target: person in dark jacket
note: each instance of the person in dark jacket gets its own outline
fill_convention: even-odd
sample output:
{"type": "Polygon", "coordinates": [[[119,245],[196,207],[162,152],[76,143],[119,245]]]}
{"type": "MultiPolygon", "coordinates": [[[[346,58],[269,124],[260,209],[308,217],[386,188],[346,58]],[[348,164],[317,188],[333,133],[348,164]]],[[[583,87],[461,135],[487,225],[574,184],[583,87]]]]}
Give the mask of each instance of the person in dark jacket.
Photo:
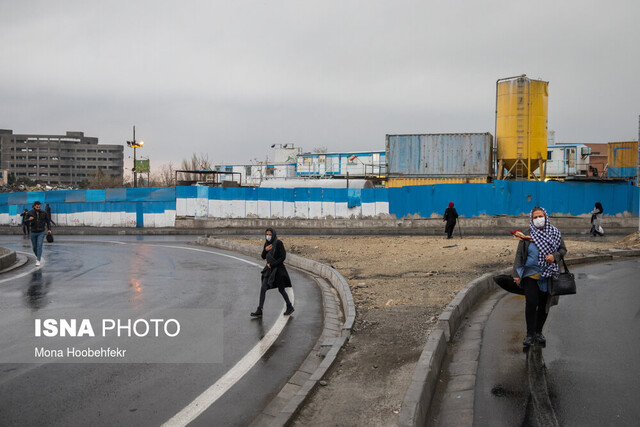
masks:
{"type": "Polygon", "coordinates": [[[453,202],[450,202],[447,209],[445,210],[443,218],[443,222],[446,221],[445,230],[446,235],[447,233],[447,239],[451,239],[457,221],[458,215],[453,202]]]}
{"type": "Polygon", "coordinates": [[[601,224],[603,211],[603,208],[600,202],[596,202],[595,205],[594,210],[590,212],[591,216],[591,224],[592,224],[590,232],[592,236],[603,236],[604,234],[602,230],[601,224]]]}
{"type": "Polygon", "coordinates": [[[30,231],[29,226],[28,215],[29,211],[25,208],[21,214],[20,215],[22,218],[21,222],[23,230],[23,234],[25,237],[29,235],[30,231]]]}
{"type": "Polygon", "coordinates": [[[53,224],[54,226],[58,225],[53,221],[51,212],[51,208],[49,204],[50,203],[46,203],[45,207],[45,211],[47,214],[52,225],[53,224]]]}
{"type": "Polygon", "coordinates": [[[41,209],[41,204],[38,200],[33,203],[33,209],[28,212],[28,220],[30,225],[32,248],[37,259],[36,266],[40,266],[42,252],[43,242],[46,234],[50,234],[51,232],[50,220],[46,212],[41,209]]]}
{"type": "Polygon", "coordinates": [[[530,214],[529,236],[516,230],[514,236],[520,240],[516,254],[512,274],[517,285],[524,289],[525,297],[525,314],[527,333],[522,345],[527,347],[536,342],[542,345],[546,345],[546,339],[542,333],[542,330],[548,315],[549,308],[558,303],[558,296],[550,297],[548,293],[548,284],[549,278],[559,271],[558,262],[563,259],[567,251],[560,231],[550,223],[547,213],[542,207],[534,207],[530,214]]]}
{"type": "Polygon", "coordinates": [[[256,311],[250,314],[254,317],[261,317],[263,313],[263,308],[267,289],[277,288],[286,303],[286,309],[283,315],[289,315],[294,312],[294,308],[285,289],[292,286],[288,272],[284,264],[286,257],[286,251],[283,242],[278,239],[276,232],[273,228],[268,228],[265,233],[265,241],[261,257],[268,262],[262,271],[261,276],[262,281],[261,285],[259,305],[256,311]]]}

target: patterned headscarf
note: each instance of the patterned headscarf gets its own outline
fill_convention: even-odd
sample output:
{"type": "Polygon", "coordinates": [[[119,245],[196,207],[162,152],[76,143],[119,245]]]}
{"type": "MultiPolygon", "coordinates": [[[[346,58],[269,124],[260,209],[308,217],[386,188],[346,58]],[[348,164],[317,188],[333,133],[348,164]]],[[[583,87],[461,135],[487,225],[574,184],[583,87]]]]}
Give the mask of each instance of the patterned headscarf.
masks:
{"type": "Polygon", "coordinates": [[[549,218],[547,212],[543,208],[537,207],[530,212],[530,233],[533,241],[539,250],[538,260],[538,264],[541,268],[541,276],[547,278],[551,277],[555,273],[559,271],[557,261],[553,263],[549,263],[545,261],[545,257],[558,251],[562,238],[561,233],[557,228],[550,224],[549,218]],[[540,210],[545,214],[545,224],[543,229],[538,229],[533,223],[532,212],[540,210]]]}

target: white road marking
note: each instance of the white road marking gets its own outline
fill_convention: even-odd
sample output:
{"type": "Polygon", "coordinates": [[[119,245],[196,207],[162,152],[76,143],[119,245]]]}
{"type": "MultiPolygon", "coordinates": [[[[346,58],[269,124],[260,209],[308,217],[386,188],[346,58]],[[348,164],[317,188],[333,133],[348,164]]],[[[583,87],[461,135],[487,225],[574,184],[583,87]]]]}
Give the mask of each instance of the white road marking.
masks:
{"type": "Polygon", "coordinates": [[[206,250],[194,248],[181,246],[163,245],[152,245],[157,246],[171,248],[190,250],[195,251],[209,253],[230,258],[249,264],[257,267],[261,267],[260,265],[254,262],[230,255],[217,252],[213,251],[206,250]]]}
{"type": "Polygon", "coordinates": [[[104,242],[109,243],[118,244],[125,245],[128,243],[117,241],[106,241],[104,242]]]}
{"type": "MultiPolygon", "coordinates": [[[[273,326],[261,340],[226,373],[222,377],[173,417],[163,424],[163,426],[184,426],[194,420],[220,398],[258,362],[273,344],[281,333],[289,319],[289,316],[280,315],[273,326]]],[[[212,251],[181,246],[165,245],[153,245],[155,246],[203,252],[230,258],[258,267],[262,267],[254,262],[230,255],[212,251]]],[[[22,274],[5,279],[0,280],[0,283],[30,274],[37,269],[34,268],[22,274]]],[[[294,302],[293,289],[288,294],[292,305],[294,302]]],[[[112,241],[111,243],[127,244],[127,243],[112,241]]]]}
{"type": "MultiPolygon", "coordinates": [[[[192,402],[177,414],[162,425],[164,427],[185,426],[194,420],[214,403],[222,396],[256,364],[273,344],[282,331],[288,320],[289,316],[280,315],[276,322],[262,340],[261,340],[220,379],[201,394],[192,402]]],[[[294,299],[293,295],[290,295],[290,299],[293,305],[294,299]]]]}
{"type": "MultiPolygon", "coordinates": [[[[163,427],[184,426],[193,421],[221,397],[251,369],[264,355],[273,344],[281,333],[290,317],[280,315],[273,326],[262,339],[223,376],[178,413],[162,425],[163,427]]],[[[154,245],[164,247],[189,250],[214,254],[238,260],[257,267],[262,267],[257,263],[233,256],[213,251],[181,246],[163,245],[154,245]]],[[[288,292],[292,305],[294,302],[294,295],[292,290],[288,292]]],[[[282,308],[286,308],[285,304],[282,308]]]]}

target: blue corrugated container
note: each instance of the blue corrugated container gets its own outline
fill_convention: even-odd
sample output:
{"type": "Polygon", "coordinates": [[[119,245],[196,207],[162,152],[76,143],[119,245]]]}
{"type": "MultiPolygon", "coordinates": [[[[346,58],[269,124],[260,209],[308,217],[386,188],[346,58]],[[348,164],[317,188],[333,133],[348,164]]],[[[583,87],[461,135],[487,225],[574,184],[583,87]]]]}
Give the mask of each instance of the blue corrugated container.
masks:
{"type": "Polygon", "coordinates": [[[465,134],[425,134],[403,135],[386,135],[386,150],[388,166],[388,177],[394,177],[480,177],[491,176],[492,164],[492,151],[493,139],[491,133],[469,133],[465,134]]]}
{"type": "Polygon", "coordinates": [[[608,177],[613,178],[631,178],[636,177],[637,173],[637,167],[608,167],[608,177]]]}

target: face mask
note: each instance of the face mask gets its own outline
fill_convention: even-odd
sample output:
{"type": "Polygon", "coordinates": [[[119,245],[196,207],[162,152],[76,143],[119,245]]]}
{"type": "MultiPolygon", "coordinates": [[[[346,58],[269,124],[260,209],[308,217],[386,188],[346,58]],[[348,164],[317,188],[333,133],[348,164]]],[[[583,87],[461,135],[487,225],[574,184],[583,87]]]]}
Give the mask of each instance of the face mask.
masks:
{"type": "Polygon", "coordinates": [[[270,235],[266,235],[266,241],[269,242],[272,240],[272,236],[270,235]]]}
{"type": "Polygon", "coordinates": [[[534,226],[540,229],[541,229],[544,227],[545,223],[545,218],[543,217],[538,217],[540,218],[533,219],[533,222],[534,226]]]}

